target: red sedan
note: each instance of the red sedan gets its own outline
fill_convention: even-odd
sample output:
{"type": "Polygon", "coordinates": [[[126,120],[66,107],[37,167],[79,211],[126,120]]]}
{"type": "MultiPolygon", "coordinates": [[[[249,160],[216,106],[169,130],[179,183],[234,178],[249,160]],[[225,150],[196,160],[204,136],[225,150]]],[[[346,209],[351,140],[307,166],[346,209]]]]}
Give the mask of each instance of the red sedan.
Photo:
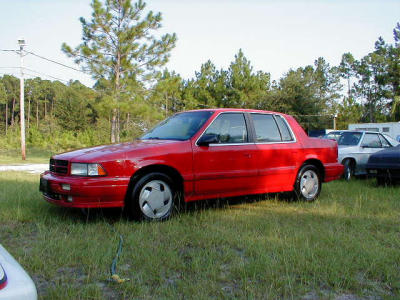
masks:
{"type": "Polygon", "coordinates": [[[293,191],[298,198],[311,202],[320,194],[322,182],[338,179],[343,171],[343,166],[337,162],[338,151],[336,141],[309,138],[293,117],[280,113],[264,111],[239,109],[208,109],[183,112],[176,114],[162,122],[139,139],[129,143],[116,144],[83,149],[56,155],[50,159],[50,170],[41,175],[40,188],[46,200],[59,206],[84,208],[103,207],[125,207],[134,215],[141,219],[162,220],[168,218],[179,196],[186,202],[209,198],[229,197],[243,195],[293,191]]]}

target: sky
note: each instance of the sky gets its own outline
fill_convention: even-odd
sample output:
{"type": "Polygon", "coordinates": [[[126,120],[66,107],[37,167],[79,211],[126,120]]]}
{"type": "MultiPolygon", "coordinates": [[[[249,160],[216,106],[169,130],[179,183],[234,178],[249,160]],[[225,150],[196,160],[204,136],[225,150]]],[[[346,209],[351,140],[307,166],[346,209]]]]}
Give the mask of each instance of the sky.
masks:
{"type": "MultiPolygon", "coordinates": [[[[350,52],[358,59],[372,51],[376,40],[381,36],[388,42],[393,43],[393,29],[400,20],[400,0],[310,0],[306,1],[292,0],[147,0],[147,8],[157,12],[161,12],[163,17],[161,33],[176,33],[178,38],[177,45],[173,50],[167,68],[176,72],[186,79],[194,77],[203,63],[210,59],[217,67],[227,69],[240,48],[250,61],[255,71],[270,72],[272,79],[278,80],[288,70],[312,64],[319,57],[323,57],[332,65],[338,65],[343,53],[350,52]]],[[[83,17],[90,19],[91,11],[90,0],[19,0],[12,1],[0,0],[0,49],[17,49],[17,39],[24,38],[27,43],[26,50],[50,59],[76,68],[75,63],[60,50],[63,42],[73,47],[81,43],[82,28],[78,18],[83,17]]],[[[26,78],[38,76],[44,79],[78,80],[91,87],[94,82],[90,76],[35,57],[27,54],[24,58],[24,66],[30,70],[26,71],[26,78]]],[[[16,53],[0,51],[0,76],[7,74],[19,75],[20,58],[16,53]]]]}

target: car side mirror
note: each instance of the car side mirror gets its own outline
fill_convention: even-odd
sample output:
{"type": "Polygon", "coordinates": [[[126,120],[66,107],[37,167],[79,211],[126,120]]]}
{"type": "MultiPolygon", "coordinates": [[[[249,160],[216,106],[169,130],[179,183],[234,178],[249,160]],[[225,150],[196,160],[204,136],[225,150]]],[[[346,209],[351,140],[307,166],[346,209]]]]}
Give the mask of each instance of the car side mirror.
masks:
{"type": "Polygon", "coordinates": [[[215,144],[219,142],[219,139],[217,135],[213,134],[205,134],[197,141],[198,146],[209,146],[211,144],[215,144]]]}

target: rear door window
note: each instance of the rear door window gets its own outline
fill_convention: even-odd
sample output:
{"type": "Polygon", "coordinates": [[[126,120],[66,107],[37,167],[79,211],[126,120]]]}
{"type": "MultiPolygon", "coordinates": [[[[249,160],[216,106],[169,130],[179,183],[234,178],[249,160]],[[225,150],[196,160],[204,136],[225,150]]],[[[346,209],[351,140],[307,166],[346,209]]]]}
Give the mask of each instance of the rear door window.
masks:
{"type": "Polygon", "coordinates": [[[271,142],[281,142],[282,138],[276,122],[273,115],[267,114],[250,114],[253,121],[256,137],[256,143],[271,142]]]}
{"type": "Polygon", "coordinates": [[[366,133],[362,142],[361,146],[362,146],[370,148],[381,148],[382,146],[381,142],[378,136],[378,134],[368,133],[366,133]]]}

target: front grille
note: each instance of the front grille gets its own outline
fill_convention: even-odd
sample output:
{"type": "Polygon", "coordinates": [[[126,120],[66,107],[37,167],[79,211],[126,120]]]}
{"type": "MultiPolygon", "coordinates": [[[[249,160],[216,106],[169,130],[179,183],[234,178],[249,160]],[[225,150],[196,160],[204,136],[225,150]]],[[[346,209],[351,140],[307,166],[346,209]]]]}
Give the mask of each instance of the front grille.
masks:
{"type": "Polygon", "coordinates": [[[50,165],[49,167],[50,171],[55,173],[62,174],[67,174],[68,172],[68,161],[66,160],[62,160],[50,159],[50,165]]]}

